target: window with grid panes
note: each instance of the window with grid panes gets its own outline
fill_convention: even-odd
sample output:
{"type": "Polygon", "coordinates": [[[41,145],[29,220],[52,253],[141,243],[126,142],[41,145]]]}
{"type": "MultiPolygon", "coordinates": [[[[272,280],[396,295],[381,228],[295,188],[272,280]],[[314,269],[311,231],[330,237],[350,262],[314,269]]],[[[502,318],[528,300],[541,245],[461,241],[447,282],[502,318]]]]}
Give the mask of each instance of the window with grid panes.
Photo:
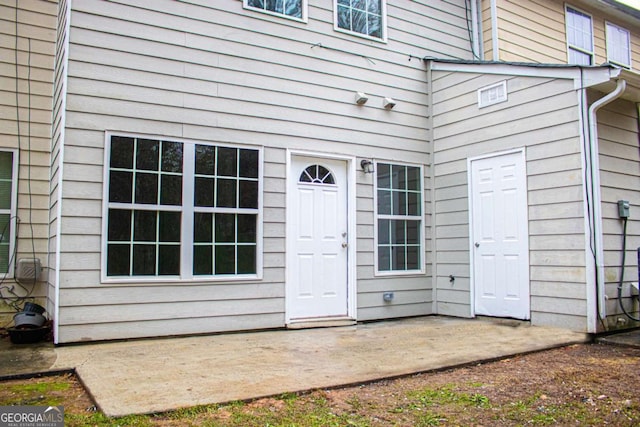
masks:
{"type": "Polygon", "coordinates": [[[17,185],[14,174],[15,160],[13,151],[0,151],[0,274],[7,274],[11,269],[12,253],[15,231],[13,226],[16,224],[15,217],[14,195],[17,190],[17,185]]]}
{"type": "Polygon", "coordinates": [[[585,65],[592,65],[593,61],[593,32],[591,16],[568,6],[566,8],[566,25],[568,49],[568,61],[570,64],[585,65]]]}
{"type": "Polygon", "coordinates": [[[306,0],[243,0],[244,7],[264,12],[275,15],[281,15],[286,17],[303,20],[306,20],[306,0]]]}
{"type": "Polygon", "coordinates": [[[630,34],[628,30],[608,22],[606,24],[606,35],[607,57],[608,61],[610,62],[626,68],[631,68],[630,34]]]}
{"type": "Polygon", "coordinates": [[[175,276],[179,278],[191,278],[203,276],[234,276],[253,275],[257,274],[257,224],[259,213],[259,150],[253,149],[112,135],[109,142],[109,156],[106,277],[157,276],[175,276]]]}
{"type": "Polygon", "coordinates": [[[375,170],[376,178],[377,256],[377,272],[422,272],[422,202],[421,167],[382,163],[377,163],[375,170]]]}
{"type": "Polygon", "coordinates": [[[385,22],[386,18],[384,10],[385,6],[385,0],[334,0],[336,21],[335,25],[337,29],[370,37],[378,39],[385,39],[385,22]]]}

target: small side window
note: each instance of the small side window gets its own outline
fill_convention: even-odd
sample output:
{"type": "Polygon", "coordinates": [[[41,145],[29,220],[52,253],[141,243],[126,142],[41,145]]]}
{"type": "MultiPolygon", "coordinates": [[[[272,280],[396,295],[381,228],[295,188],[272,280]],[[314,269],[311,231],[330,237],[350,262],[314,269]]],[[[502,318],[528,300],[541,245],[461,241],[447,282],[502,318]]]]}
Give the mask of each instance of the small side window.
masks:
{"type": "Polygon", "coordinates": [[[580,65],[592,65],[594,56],[593,29],[591,16],[570,6],[566,6],[566,26],[568,54],[568,63],[580,65]]]}
{"type": "Polygon", "coordinates": [[[606,36],[607,58],[608,62],[627,68],[631,68],[630,34],[628,30],[608,22],[606,24],[606,36]]]}
{"type": "Polygon", "coordinates": [[[383,41],[386,41],[386,0],[334,0],[334,27],[336,30],[383,41]]]}
{"type": "Polygon", "coordinates": [[[269,14],[307,22],[307,0],[243,0],[243,8],[255,10],[269,14]]]}
{"type": "Polygon", "coordinates": [[[12,266],[13,256],[15,246],[16,218],[17,173],[17,156],[15,151],[0,151],[0,275],[7,276],[11,274],[13,270],[12,266]]]}

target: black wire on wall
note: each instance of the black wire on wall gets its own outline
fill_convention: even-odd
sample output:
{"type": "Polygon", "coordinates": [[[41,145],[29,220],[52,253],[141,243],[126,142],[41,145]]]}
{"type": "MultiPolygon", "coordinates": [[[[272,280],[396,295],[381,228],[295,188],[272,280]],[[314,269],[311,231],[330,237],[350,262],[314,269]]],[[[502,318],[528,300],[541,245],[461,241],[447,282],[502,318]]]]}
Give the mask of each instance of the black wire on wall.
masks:
{"type": "MultiPolygon", "coordinates": [[[[13,250],[9,255],[8,266],[14,265],[14,278],[15,284],[9,286],[5,284],[8,274],[4,274],[0,280],[0,298],[8,305],[17,311],[21,310],[20,303],[27,299],[31,299],[38,278],[34,276],[32,288],[28,289],[15,278],[15,265],[18,248],[19,229],[20,219],[18,215],[12,215],[2,231],[2,235],[6,236],[7,228],[11,227],[12,222],[15,222],[15,240],[13,246],[13,250]],[[22,289],[22,294],[15,292],[15,285],[22,289]]],[[[27,146],[27,192],[29,203],[27,208],[28,210],[30,230],[31,251],[34,261],[36,257],[33,218],[32,166],[31,151],[32,153],[31,138],[32,131],[31,126],[32,121],[31,114],[32,107],[31,102],[31,57],[32,51],[31,38],[27,38],[27,132],[26,136],[27,146]]],[[[18,153],[23,152],[22,145],[23,135],[21,131],[19,73],[19,19],[18,0],[14,4],[14,24],[15,38],[14,42],[15,90],[16,130],[18,145],[18,153]]],[[[18,183],[20,174],[19,156],[12,159],[12,166],[18,169],[18,183]]],[[[16,192],[19,184],[15,183],[16,192]]],[[[15,206],[16,212],[19,207],[15,206]]]]}

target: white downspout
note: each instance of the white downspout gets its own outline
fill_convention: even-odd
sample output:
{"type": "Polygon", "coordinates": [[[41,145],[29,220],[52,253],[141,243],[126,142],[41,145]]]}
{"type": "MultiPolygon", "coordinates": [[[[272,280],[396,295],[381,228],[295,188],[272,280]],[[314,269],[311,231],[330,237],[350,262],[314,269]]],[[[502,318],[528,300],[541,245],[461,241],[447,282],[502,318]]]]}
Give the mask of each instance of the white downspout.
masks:
{"type": "Polygon", "coordinates": [[[599,162],[597,122],[596,115],[598,110],[621,96],[626,88],[626,81],[619,78],[615,89],[611,92],[593,103],[589,108],[588,118],[589,122],[589,151],[590,167],[592,215],[593,215],[593,234],[596,262],[596,283],[598,307],[598,315],[601,320],[606,319],[606,306],[604,263],[603,238],[601,227],[602,223],[601,198],[600,183],[599,162]]]}
{"type": "Polygon", "coordinates": [[[431,273],[432,303],[431,314],[438,314],[438,296],[437,271],[438,267],[437,258],[437,242],[436,233],[438,217],[435,208],[436,201],[435,198],[435,166],[433,162],[435,151],[435,145],[433,123],[434,123],[433,116],[433,78],[432,61],[427,61],[427,74],[428,112],[429,116],[428,131],[428,140],[430,144],[430,148],[428,164],[430,165],[430,184],[429,189],[430,191],[429,198],[431,205],[430,211],[431,213],[431,226],[429,239],[431,239],[431,260],[432,269],[431,273]]]}
{"type": "Polygon", "coordinates": [[[498,14],[497,4],[497,0],[491,0],[490,6],[491,8],[491,22],[492,44],[492,57],[493,61],[500,61],[499,55],[498,30],[498,19],[497,12],[498,14]]]}

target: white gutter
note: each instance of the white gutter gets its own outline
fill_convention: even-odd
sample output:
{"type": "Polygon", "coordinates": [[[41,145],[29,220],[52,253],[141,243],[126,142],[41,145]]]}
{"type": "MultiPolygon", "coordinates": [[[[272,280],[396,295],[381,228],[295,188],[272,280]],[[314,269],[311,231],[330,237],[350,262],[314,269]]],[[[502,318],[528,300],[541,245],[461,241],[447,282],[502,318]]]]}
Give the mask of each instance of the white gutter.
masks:
{"type": "Polygon", "coordinates": [[[430,189],[431,217],[431,229],[430,229],[432,268],[431,274],[432,302],[431,314],[438,314],[438,293],[437,272],[438,268],[437,257],[437,251],[438,240],[435,231],[437,229],[438,217],[435,206],[435,168],[433,162],[435,152],[433,108],[433,69],[432,71],[433,61],[427,61],[427,78],[428,110],[429,118],[428,129],[428,134],[427,138],[430,143],[430,150],[428,164],[431,165],[429,174],[430,182],[429,191],[430,189]]]}
{"type": "Polygon", "coordinates": [[[615,89],[611,92],[598,100],[591,105],[588,112],[589,128],[589,147],[591,198],[593,222],[593,236],[596,261],[596,283],[598,307],[598,315],[601,320],[606,319],[606,306],[604,263],[603,234],[601,230],[602,219],[599,163],[597,121],[596,115],[598,110],[621,96],[626,88],[626,81],[619,78],[615,89]]]}
{"type": "Polygon", "coordinates": [[[490,9],[491,7],[491,21],[492,43],[492,57],[493,61],[499,61],[499,53],[498,32],[498,28],[497,5],[496,0],[491,0],[490,9]]]}

